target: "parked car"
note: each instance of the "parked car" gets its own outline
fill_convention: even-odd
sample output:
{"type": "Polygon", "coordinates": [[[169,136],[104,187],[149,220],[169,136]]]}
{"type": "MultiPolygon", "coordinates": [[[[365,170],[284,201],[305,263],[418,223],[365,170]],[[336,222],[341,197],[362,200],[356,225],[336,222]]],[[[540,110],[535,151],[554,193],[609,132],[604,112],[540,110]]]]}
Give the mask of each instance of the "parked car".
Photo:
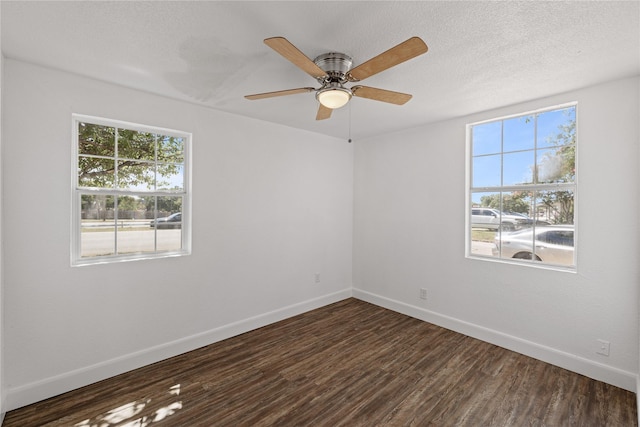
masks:
{"type": "Polygon", "coordinates": [[[494,256],[500,256],[503,258],[526,259],[567,266],[574,265],[574,227],[571,225],[563,225],[561,226],[537,226],[508,233],[498,233],[495,238],[495,246],[492,250],[494,256]]]}
{"type": "Polygon", "coordinates": [[[181,213],[180,212],[172,214],[166,217],[158,218],[155,220],[150,222],[150,227],[160,229],[172,229],[181,228],[181,213]]]}
{"type": "Polygon", "coordinates": [[[493,208],[472,208],[471,217],[471,228],[483,228],[496,230],[500,228],[504,230],[515,230],[532,225],[534,221],[527,217],[520,214],[517,215],[505,213],[493,208]]]}
{"type": "Polygon", "coordinates": [[[513,215],[522,217],[532,221],[537,225],[551,225],[551,223],[545,220],[537,219],[533,219],[524,214],[520,213],[512,212],[504,212],[509,215],[513,215]]]}

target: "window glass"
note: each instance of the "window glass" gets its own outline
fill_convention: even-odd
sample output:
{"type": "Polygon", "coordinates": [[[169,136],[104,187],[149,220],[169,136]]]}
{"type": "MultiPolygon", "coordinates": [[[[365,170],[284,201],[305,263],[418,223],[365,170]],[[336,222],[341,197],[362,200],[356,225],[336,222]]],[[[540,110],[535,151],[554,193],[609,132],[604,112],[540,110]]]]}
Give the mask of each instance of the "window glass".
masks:
{"type": "Polygon", "coordinates": [[[502,159],[500,154],[496,155],[477,156],[472,159],[473,181],[473,186],[477,188],[482,187],[492,187],[499,186],[501,182],[501,169],[500,167],[502,159]]]}
{"type": "Polygon", "coordinates": [[[115,184],[115,160],[108,158],[91,157],[85,156],[79,156],[78,159],[78,173],[77,173],[78,185],[82,187],[107,188],[113,188],[115,184]]]}
{"type": "Polygon", "coordinates": [[[162,130],[139,125],[83,116],[74,115],[74,146],[77,157],[77,167],[75,173],[73,225],[72,265],[77,265],[174,255],[184,255],[190,253],[189,195],[188,188],[190,135],[183,132],[162,130]]]}
{"type": "MultiPolygon", "coordinates": [[[[505,153],[503,156],[502,171],[503,176],[502,185],[504,186],[532,184],[533,180],[533,166],[535,163],[535,151],[529,150],[530,151],[525,151],[505,153]]],[[[498,165],[498,171],[501,169],[498,165]]]]}
{"type": "Polygon", "coordinates": [[[534,148],[535,134],[534,119],[530,116],[521,116],[504,121],[504,134],[503,151],[508,152],[526,150],[531,150],[534,148]]]}
{"type": "Polygon", "coordinates": [[[502,141],[502,124],[499,122],[491,122],[493,123],[488,123],[483,126],[477,126],[472,129],[473,134],[472,141],[473,156],[479,156],[487,154],[492,154],[501,153],[502,149],[501,147],[502,141]]]}
{"type": "Polygon", "coordinates": [[[82,122],[78,122],[78,153],[81,155],[85,155],[104,156],[113,158],[115,155],[115,128],[113,127],[82,122]]]}
{"type": "Polygon", "coordinates": [[[148,132],[140,132],[128,129],[118,128],[118,157],[122,159],[130,159],[136,161],[141,161],[145,160],[150,161],[155,161],[156,135],[148,132]]]}
{"type": "Polygon", "coordinates": [[[81,228],[81,256],[86,257],[107,256],[115,254],[115,219],[113,214],[114,200],[113,196],[98,194],[83,194],[81,197],[81,215],[82,219],[81,228]]]}
{"type": "Polygon", "coordinates": [[[576,104],[557,108],[553,108],[502,119],[470,125],[470,172],[468,193],[471,210],[468,216],[469,230],[467,252],[470,256],[526,263],[533,265],[549,265],[574,269],[576,260],[574,239],[575,231],[576,153],[577,142],[576,127],[576,104]],[[496,153],[496,147],[502,148],[496,153]]]}

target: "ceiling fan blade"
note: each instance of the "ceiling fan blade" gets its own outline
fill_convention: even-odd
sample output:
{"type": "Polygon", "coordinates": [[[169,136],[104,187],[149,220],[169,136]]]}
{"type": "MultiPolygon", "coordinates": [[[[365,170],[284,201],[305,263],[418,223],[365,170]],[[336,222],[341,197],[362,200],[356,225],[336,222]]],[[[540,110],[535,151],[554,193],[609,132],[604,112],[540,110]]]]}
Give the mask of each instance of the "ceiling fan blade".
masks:
{"type": "Polygon", "coordinates": [[[286,39],[283,37],[272,37],[264,40],[264,43],[280,54],[295,65],[311,76],[316,79],[326,77],[327,73],[323,70],[304,54],[286,39]]]}
{"type": "Polygon", "coordinates": [[[409,101],[413,95],[365,86],[355,86],[350,89],[354,96],[400,105],[402,105],[409,101]]]}
{"type": "Polygon", "coordinates": [[[320,103],[319,102],[319,106],[318,111],[316,116],[316,120],[322,120],[330,118],[331,115],[333,110],[327,107],[320,103]]]}
{"type": "Polygon", "coordinates": [[[251,100],[255,100],[276,97],[290,95],[315,91],[315,89],[311,87],[307,87],[303,88],[300,88],[285,90],[264,93],[248,95],[245,96],[245,98],[251,100]]]}
{"type": "Polygon", "coordinates": [[[350,71],[348,75],[350,81],[359,81],[413,58],[427,52],[428,48],[424,41],[417,37],[413,37],[371,59],[361,64],[350,71]]]}

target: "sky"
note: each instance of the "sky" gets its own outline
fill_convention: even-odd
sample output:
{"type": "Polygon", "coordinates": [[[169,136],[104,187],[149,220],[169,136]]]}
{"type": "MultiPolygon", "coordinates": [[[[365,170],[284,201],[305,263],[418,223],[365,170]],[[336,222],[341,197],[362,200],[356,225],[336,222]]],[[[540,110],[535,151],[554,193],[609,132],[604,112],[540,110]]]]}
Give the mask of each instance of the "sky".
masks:
{"type": "MultiPolygon", "coordinates": [[[[539,178],[552,177],[562,163],[562,159],[557,157],[554,142],[555,137],[559,132],[559,127],[576,119],[576,106],[564,108],[479,124],[472,126],[472,187],[487,187],[510,186],[533,182],[532,166],[538,163],[539,178]]],[[[473,202],[479,203],[479,195],[474,195],[473,202]]]]}

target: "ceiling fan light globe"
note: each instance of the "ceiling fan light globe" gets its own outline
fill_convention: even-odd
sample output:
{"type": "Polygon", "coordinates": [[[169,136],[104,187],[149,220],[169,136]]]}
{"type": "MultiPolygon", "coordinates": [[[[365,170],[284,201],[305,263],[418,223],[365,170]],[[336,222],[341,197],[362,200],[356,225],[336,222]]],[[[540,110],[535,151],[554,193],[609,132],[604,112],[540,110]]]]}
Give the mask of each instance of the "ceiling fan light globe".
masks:
{"type": "Polygon", "coordinates": [[[351,98],[351,93],[347,89],[339,88],[332,88],[317,92],[317,98],[320,103],[326,107],[332,109],[336,109],[341,107],[347,104],[351,98]]]}

